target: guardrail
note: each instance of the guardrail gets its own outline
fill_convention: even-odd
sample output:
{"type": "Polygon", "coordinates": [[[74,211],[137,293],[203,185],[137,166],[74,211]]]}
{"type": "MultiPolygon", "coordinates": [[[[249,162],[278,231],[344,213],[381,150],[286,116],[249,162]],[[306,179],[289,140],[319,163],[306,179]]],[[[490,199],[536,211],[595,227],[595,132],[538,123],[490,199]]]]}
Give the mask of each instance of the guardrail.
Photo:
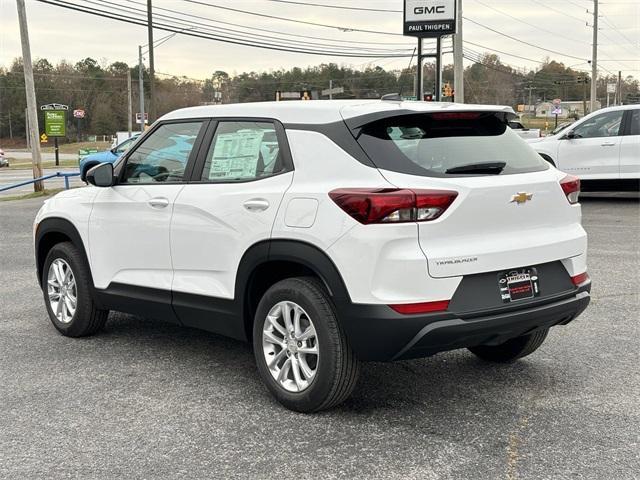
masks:
{"type": "Polygon", "coordinates": [[[70,189],[69,181],[69,177],[79,176],[80,172],[69,173],[63,172],[57,172],[54,174],[46,175],[38,178],[14,184],[5,186],[0,186],[0,192],[23,186],[27,185],[32,184],[39,181],[44,181],[53,178],[60,177],[64,177],[65,189],[70,189]]]}

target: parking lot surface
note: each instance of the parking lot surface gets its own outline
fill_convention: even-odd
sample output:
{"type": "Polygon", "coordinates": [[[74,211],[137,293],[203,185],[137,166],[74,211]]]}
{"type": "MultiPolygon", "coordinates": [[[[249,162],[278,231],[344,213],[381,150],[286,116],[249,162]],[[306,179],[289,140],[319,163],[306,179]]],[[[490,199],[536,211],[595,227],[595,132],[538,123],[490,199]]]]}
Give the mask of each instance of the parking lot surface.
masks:
{"type": "Polygon", "coordinates": [[[637,199],[591,198],[583,200],[584,225],[589,234],[589,271],[593,281],[592,303],[583,316],[569,326],[553,328],[545,344],[534,354],[512,365],[493,365],[482,362],[466,351],[449,352],[425,359],[385,364],[365,364],[359,385],[350,400],[332,411],[314,415],[293,414],[278,405],[259,381],[250,346],[223,337],[113,312],[103,332],[91,338],[73,339],[60,336],[49,322],[35,276],[31,237],[33,217],[43,200],[0,202],[0,478],[235,478],[560,479],[640,479],[640,205],[637,199]]]}

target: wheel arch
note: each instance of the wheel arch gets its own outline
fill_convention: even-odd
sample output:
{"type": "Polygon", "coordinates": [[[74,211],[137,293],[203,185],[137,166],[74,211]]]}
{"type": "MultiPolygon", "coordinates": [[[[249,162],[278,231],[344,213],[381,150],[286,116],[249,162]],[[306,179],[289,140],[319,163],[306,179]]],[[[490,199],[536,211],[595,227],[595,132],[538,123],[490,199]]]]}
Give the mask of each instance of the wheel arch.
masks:
{"type": "MultiPolygon", "coordinates": [[[[42,273],[46,257],[51,248],[57,244],[62,242],[69,241],[79,250],[85,261],[87,266],[89,266],[88,259],[81,236],[75,226],[67,219],[56,217],[51,217],[41,221],[38,226],[35,237],[35,251],[38,282],[42,287],[42,273]]],[[[90,289],[93,289],[93,281],[90,268],[88,268],[91,281],[90,289]]]]}
{"type": "Polygon", "coordinates": [[[241,309],[246,339],[251,339],[256,308],[263,295],[270,286],[281,280],[299,276],[312,276],[318,278],[324,285],[333,301],[338,306],[350,301],[346,286],[336,266],[326,253],[317,247],[307,242],[295,240],[280,240],[276,239],[258,243],[249,248],[241,260],[236,281],[236,298],[241,309]]]}

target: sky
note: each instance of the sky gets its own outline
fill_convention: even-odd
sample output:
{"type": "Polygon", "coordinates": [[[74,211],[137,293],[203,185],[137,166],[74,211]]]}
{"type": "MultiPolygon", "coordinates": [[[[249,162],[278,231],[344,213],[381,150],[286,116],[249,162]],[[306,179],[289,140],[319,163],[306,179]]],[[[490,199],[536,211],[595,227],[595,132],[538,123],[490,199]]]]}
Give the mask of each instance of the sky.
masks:
{"type": "MultiPolygon", "coordinates": [[[[300,37],[285,36],[292,45],[326,51],[329,41],[343,50],[355,51],[364,48],[386,55],[390,49],[407,49],[411,52],[416,43],[415,38],[402,36],[402,13],[326,8],[317,5],[326,5],[402,11],[403,0],[297,0],[299,4],[274,0],[153,0],[155,12],[164,23],[185,27],[200,23],[189,31],[200,34],[212,33],[210,27],[242,30],[244,38],[255,38],[252,33],[275,36],[255,29],[267,29],[300,37]],[[331,28],[297,23],[216,8],[212,5],[339,27],[331,28]],[[393,33],[389,35],[352,31],[357,29],[393,33]],[[304,37],[322,37],[326,41],[304,37]]],[[[548,57],[579,70],[590,70],[592,34],[593,6],[593,0],[463,0],[464,34],[465,48],[481,53],[497,50],[502,61],[515,67],[532,69],[548,57]]],[[[117,60],[132,64],[137,62],[138,45],[147,43],[146,27],[103,18],[32,0],[26,0],[33,58],[46,58],[54,64],[63,59],[74,62],[89,56],[106,65],[117,60]]],[[[248,71],[266,71],[331,62],[358,68],[379,65],[386,69],[405,68],[409,62],[409,58],[353,58],[274,51],[185,36],[179,33],[155,49],[155,68],[157,72],[199,79],[209,78],[216,69],[233,74],[248,71]]],[[[599,60],[602,74],[622,72],[623,76],[631,75],[640,79],[640,0],[600,1],[599,60]]],[[[0,0],[0,65],[8,66],[14,58],[22,56],[15,0],[0,0]]],[[[116,14],[122,13],[117,7],[146,9],[145,0],[64,0],[71,3],[116,14]]],[[[156,40],[168,34],[157,28],[154,33],[156,40]]],[[[450,50],[451,40],[444,38],[444,51],[450,50]]],[[[453,57],[447,53],[442,60],[449,64],[453,57]]],[[[434,42],[425,39],[425,50],[434,42]]]]}

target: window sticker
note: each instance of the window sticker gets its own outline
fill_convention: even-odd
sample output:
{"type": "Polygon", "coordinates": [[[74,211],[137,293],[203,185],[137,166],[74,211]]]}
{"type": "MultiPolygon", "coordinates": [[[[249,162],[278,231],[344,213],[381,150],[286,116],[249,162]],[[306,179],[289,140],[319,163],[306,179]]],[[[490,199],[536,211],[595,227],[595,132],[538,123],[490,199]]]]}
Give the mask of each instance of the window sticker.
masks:
{"type": "Polygon", "coordinates": [[[216,136],[216,142],[213,154],[211,169],[209,175],[210,179],[221,179],[255,177],[260,155],[260,148],[264,134],[263,130],[240,130],[236,132],[220,134],[216,136]]]}

